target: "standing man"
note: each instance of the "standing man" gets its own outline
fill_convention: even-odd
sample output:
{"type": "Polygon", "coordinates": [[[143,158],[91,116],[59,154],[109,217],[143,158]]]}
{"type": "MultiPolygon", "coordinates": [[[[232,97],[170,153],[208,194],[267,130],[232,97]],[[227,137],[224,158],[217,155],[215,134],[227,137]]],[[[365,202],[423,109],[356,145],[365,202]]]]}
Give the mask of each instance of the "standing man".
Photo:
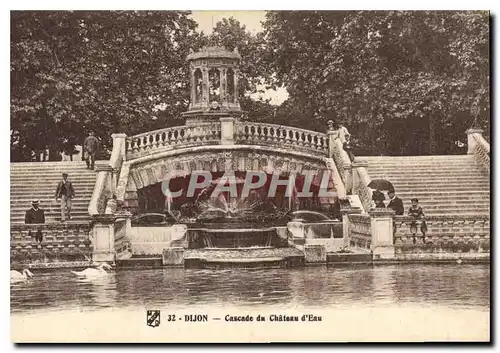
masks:
{"type": "Polygon", "coordinates": [[[390,200],[387,206],[387,208],[393,209],[395,211],[395,215],[404,215],[404,207],[403,202],[400,198],[395,195],[395,191],[394,189],[390,189],[389,191],[388,189],[388,195],[390,200]]]}
{"type": "MultiPolygon", "coordinates": [[[[395,211],[395,215],[404,215],[404,207],[403,202],[400,198],[395,195],[395,191],[394,189],[390,189],[389,191],[388,189],[388,196],[390,200],[387,206],[387,208],[391,209],[395,211]]],[[[395,243],[396,239],[396,234],[397,230],[396,225],[396,223],[393,219],[393,243],[395,243]]]]}
{"type": "Polygon", "coordinates": [[[63,172],[62,176],[63,180],[59,182],[56,191],[55,197],[57,202],[60,197],[61,199],[61,222],[64,222],[66,219],[66,213],[69,220],[71,217],[71,200],[75,194],[72,182],[68,180],[68,174],[63,172]]]}
{"type": "Polygon", "coordinates": [[[95,159],[96,154],[98,149],[99,142],[97,138],[95,137],[93,131],[89,132],[89,136],[85,139],[84,144],[84,152],[86,155],[85,161],[86,159],[87,168],[94,169],[95,159]]]}
{"type": "MultiPolygon", "coordinates": [[[[34,200],[30,209],[26,211],[25,218],[25,224],[45,224],[45,218],[44,211],[39,208],[39,200],[34,200]]],[[[42,231],[39,227],[36,232],[35,239],[36,242],[41,243],[43,239],[42,231]]],[[[31,237],[31,228],[28,233],[29,237],[31,237]]]]}

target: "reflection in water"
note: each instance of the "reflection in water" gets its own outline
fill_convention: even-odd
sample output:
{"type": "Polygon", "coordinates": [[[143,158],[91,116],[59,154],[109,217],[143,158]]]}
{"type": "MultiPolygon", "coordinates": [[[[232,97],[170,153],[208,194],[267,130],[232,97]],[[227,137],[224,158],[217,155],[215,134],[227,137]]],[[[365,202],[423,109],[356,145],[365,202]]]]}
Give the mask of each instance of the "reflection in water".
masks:
{"type": "Polygon", "coordinates": [[[165,269],[120,271],[110,276],[90,281],[77,279],[67,270],[44,273],[36,273],[30,282],[11,285],[11,311],[19,311],[75,309],[90,310],[106,307],[188,305],[201,305],[222,306],[230,304],[239,305],[275,305],[338,306],[351,307],[357,304],[373,305],[414,303],[447,306],[466,306],[489,310],[490,275],[488,265],[400,265],[394,266],[334,268],[328,267],[309,267],[298,269],[208,270],[165,269]]]}

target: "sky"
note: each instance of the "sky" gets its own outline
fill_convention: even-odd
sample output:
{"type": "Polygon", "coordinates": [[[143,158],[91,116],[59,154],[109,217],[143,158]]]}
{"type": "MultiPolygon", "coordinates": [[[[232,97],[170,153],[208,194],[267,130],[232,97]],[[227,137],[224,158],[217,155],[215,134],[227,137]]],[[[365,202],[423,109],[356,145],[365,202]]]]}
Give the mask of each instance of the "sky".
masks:
{"type": "MultiPolygon", "coordinates": [[[[255,34],[258,32],[262,31],[261,21],[265,20],[266,11],[193,11],[191,16],[198,24],[198,31],[202,31],[206,34],[210,34],[217,23],[223,19],[232,17],[239,21],[250,33],[255,34]]],[[[289,97],[285,88],[281,88],[277,90],[267,90],[263,87],[258,87],[266,92],[262,94],[256,93],[251,95],[251,99],[258,100],[259,98],[266,99],[271,99],[271,104],[275,105],[279,105],[289,97]]]]}

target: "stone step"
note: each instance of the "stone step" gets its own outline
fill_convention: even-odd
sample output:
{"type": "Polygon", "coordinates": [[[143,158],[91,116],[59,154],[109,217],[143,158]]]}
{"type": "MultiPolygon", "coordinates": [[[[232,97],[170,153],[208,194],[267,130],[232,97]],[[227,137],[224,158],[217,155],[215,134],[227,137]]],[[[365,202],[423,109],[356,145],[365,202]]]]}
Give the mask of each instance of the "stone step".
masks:
{"type": "MultiPolygon", "coordinates": [[[[34,192],[32,191],[39,192],[52,192],[54,195],[58,184],[48,184],[44,185],[40,184],[36,185],[37,184],[33,185],[11,185],[10,191],[16,191],[22,192],[24,191],[29,192],[27,191],[34,192]]],[[[95,184],[96,183],[78,184],[74,183],[73,186],[75,193],[79,191],[86,192],[90,192],[94,190],[95,184]]]]}
{"type": "MultiPolygon", "coordinates": [[[[31,199],[35,198],[40,199],[54,199],[55,195],[55,190],[26,189],[20,190],[11,189],[11,198],[16,199],[31,199]]],[[[81,198],[90,199],[95,188],[89,189],[80,189],[75,187],[75,193],[77,198],[81,198]]]]}
{"type": "Polygon", "coordinates": [[[391,182],[394,186],[419,187],[424,187],[422,186],[428,187],[432,186],[433,187],[447,187],[445,186],[451,187],[468,188],[473,191],[477,187],[485,187],[489,190],[490,184],[486,182],[478,182],[470,181],[472,182],[455,183],[451,180],[448,182],[431,182],[425,181],[403,182],[391,182]]]}
{"type": "MultiPolygon", "coordinates": [[[[58,173],[50,174],[45,171],[43,175],[36,175],[32,173],[28,173],[20,175],[15,175],[11,174],[10,181],[13,182],[28,182],[53,181],[57,181],[57,182],[62,180],[62,175],[58,173]]],[[[95,178],[97,174],[89,174],[78,172],[73,175],[69,175],[69,180],[73,182],[81,181],[85,181],[91,178],[95,178]]]]}
{"type": "Polygon", "coordinates": [[[476,195],[473,190],[466,194],[461,194],[453,195],[445,193],[441,193],[437,192],[436,193],[428,192],[419,192],[411,190],[400,190],[396,190],[398,197],[404,200],[410,197],[416,197],[424,199],[445,200],[455,199],[458,200],[481,200],[490,199],[490,193],[487,191],[478,191],[476,195]]]}
{"type": "MultiPolygon", "coordinates": [[[[28,167],[37,168],[43,167],[58,168],[73,168],[81,166],[86,166],[86,161],[55,161],[53,162],[11,162],[10,165],[11,168],[24,168],[28,167]]],[[[94,165],[104,165],[110,162],[106,160],[96,160],[94,165]]]]}
{"type": "Polygon", "coordinates": [[[396,193],[410,193],[414,192],[435,191],[436,193],[441,192],[445,192],[454,190],[461,191],[466,191],[471,193],[471,194],[477,191],[486,192],[490,191],[490,186],[477,186],[473,188],[465,187],[458,187],[451,185],[435,187],[427,185],[411,186],[407,186],[394,185],[396,193]]]}
{"type": "Polygon", "coordinates": [[[427,180],[432,180],[449,179],[451,178],[461,180],[479,179],[482,180],[489,180],[489,177],[483,175],[477,174],[465,174],[461,172],[455,172],[434,174],[418,173],[420,174],[413,173],[409,173],[390,171],[368,171],[369,176],[373,179],[383,177],[389,177],[396,180],[406,180],[409,178],[415,179],[424,178],[427,180]]]}

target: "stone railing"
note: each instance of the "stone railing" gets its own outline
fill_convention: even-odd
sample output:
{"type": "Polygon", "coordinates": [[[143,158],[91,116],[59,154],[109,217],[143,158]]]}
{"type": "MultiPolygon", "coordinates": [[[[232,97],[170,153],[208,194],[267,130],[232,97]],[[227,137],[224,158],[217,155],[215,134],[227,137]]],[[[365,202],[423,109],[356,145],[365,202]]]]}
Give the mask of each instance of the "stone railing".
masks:
{"type": "Polygon", "coordinates": [[[490,144],[486,141],[482,135],[478,133],[474,133],[472,136],[476,143],[473,152],[476,160],[483,170],[490,172],[490,144]]]}
{"type": "Polygon", "coordinates": [[[94,188],[93,194],[92,194],[88,209],[89,215],[93,216],[99,214],[104,214],[106,209],[107,201],[113,197],[113,180],[111,167],[107,166],[109,168],[102,168],[105,170],[100,170],[98,169],[96,182],[94,188]]]}
{"type": "Polygon", "coordinates": [[[331,158],[333,158],[344,183],[346,184],[346,189],[350,189],[352,187],[349,185],[349,176],[351,172],[351,162],[349,157],[347,153],[344,149],[341,141],[338,137],[336,133],[331,135],[330,140],[331,149],[330,147],[331,158]]]}
{"type": "Polygon", "coordinates": [[[394,216],[394,223],[395,229],[394,234],[394,242],[395,246],[400,248],[425,247],[431,248],[437,251],[451,251],[455,252],[484,251],[488,252],[490,245],[490,219],[488,215],[456,215],[452,216],[429,216],[424,219],[427,229],[425,236],[425,245],[421,227],[423,220],[415,220],[414,218],[406,216],[394,216]],[[417,231],[414,236],[411,231],[412,223],[417,231]]]}
{"type": "Polygon", "coordinates": [[[482,169],[489,173],[490,171],[490,144],[486,141],[482,135],[483,130],[476,128],[472,128],[466,131],[467,135],[468,143],[467,149],[467,154],[473,155],[476,161],[482,169]]]}
{"type": "Polygon", "coordinates": [[[327,156],[328,152],[328,136],[324,133],[306,130],[293,127],[271,124],[248,122],[235,122],[235,143],[253,144],[262,145],[273,145],[285,148],[295,148],[302,151],[305,150],[327,156]]]}
{"type": "Polygon", "coordinates": [[[373,203],[372,198],[373,190],[370,188],[368,186],[371,180],[366,169],[367,164],[357,162],[353,164],[353,183],[352,194],[358,195],[365,211],[366,212],[371,211],[373,203]]]}
{"type": "Polygon", "coordinates": [[[221,139],[221,122],[217,122],[201,123],[196,125],[178,126],[153,131],[140,134],[126,138],[126,159],[129,160],[160,151],[172,149],[180,147],[187,147],[199,145],[219,144],[221,139]]]}
{"type": "Polygon", "coordinates": [[[113,205],[108,205],[108,201],[116,199],[116,189],[123,163],[126,158],[125,150],[126,144],[126,134],[113,134],[113,147],[110,158],[109,163],[105,165],[101,165],[96,167],[97,175],[96,181],[89,205],[88,210],[90,216],[107,213],[105,212],[108,207],[108,213],[113,211],[113,205]]]}
{"type": "Polygon", "coordinates": [[[372,234],[371,217],[366,214],[348,214],[349,234],[348,246],[370,250],[371,248],[372,238],[372,234]]]}
{"type": "Polygon", "coordinates": [[[71,261],[90,261],[92,258],[92,247],[89,233],[91,226],[87,223],[55,223],[51,224],[11,224],[10,228],[11,236],[11,262],[16,263],[45,263],[71,261]],[[42,231],[43,239],[41,244],[37,243],[34,237],[39,229],[42,231]],[[31,229],[31,236],[28,235],[31,229]]]}

